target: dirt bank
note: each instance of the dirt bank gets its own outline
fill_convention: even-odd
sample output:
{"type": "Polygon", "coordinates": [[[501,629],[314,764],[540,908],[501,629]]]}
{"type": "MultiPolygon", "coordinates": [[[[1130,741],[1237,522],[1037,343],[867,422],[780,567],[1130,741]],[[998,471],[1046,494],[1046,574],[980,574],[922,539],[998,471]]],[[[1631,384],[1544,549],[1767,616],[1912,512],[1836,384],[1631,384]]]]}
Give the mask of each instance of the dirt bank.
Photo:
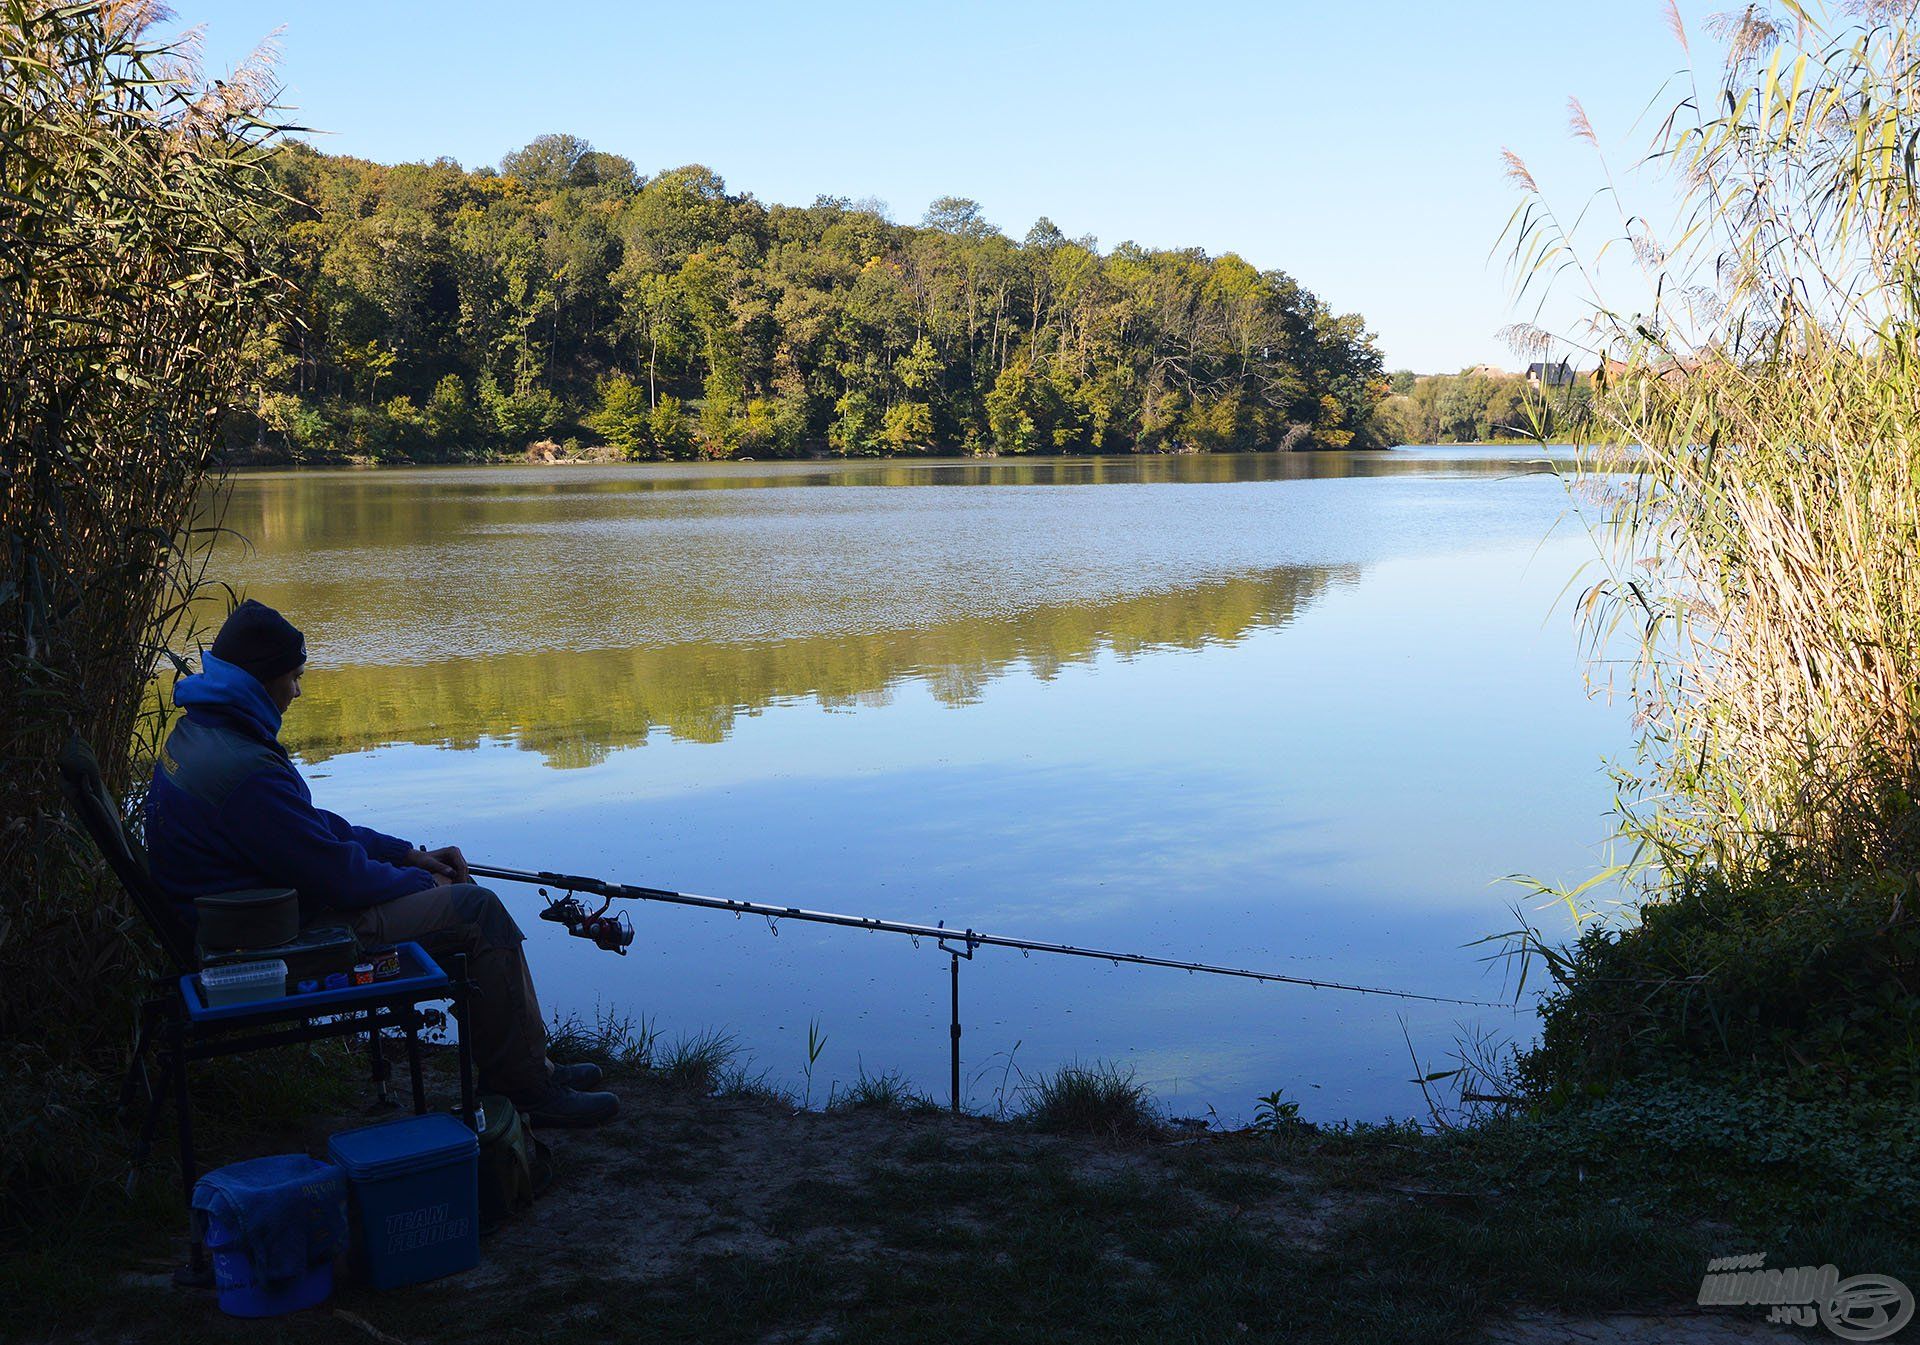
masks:
{"type": "MultiPolygon", "coordinates": [[[[601,1132],[552,1134],[558,1178],[536,1206],[486,1238],[478,1270],[411,1291],[380,1294],[346,1288],[325,1308],[268,1324],[222,1318],[208,1294],[173,1291],[162,1268],[180,1247],[153,1246],[144,1263],[119,1267],[88,1301],[53,1309],[20,1339],[148,1341],[605,1341],[1310,1341],[1704,1342],[1804,1339],[1761,1324],[1764,1309],[1701,1310],[1687,1301],[1701,1271],[1697,1243],[1613,1206],[1560,1211],[1429,1166],[1415,1134],[1161,1134],[1131,1137],[1065,1136],[931,1110],[804,1112],[762,1093],[711,1098],[644,1072],[618,1081],[624,1115],[601,1132]]],[[[320,1151],[327,1130],[367,1119],[356,1115],[323,1120],[287,1142],[320,1151]]]]}

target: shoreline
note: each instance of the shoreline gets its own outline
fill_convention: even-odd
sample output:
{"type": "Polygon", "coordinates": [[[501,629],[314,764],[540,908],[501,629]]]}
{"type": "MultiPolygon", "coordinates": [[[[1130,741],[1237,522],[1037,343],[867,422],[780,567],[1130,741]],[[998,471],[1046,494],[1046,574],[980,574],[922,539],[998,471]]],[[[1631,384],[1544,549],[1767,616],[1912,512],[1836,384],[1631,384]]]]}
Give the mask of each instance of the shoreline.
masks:
{"type": "Polygon", "coordinates": [[[512,454],[447,460],[383,460],[361,455],[306,461],[286,457],[250,456],[223,459],[215,467],[223,476],[282,471],[329,471],[336,472],[459,468],[496,469],[514,467],[722,468],[730,466],[789,467],[1035,464],[1057,462],[1113,461],[1250,460],[1335,457],[1379,457],[1415,450],[1536,449],[1549,454],[1576,450],[1574,441],[1549,441],[1545,446],[1524,438],[1451,443],[1409,444],[1362,448],[1220,452],[1025,454],[966,454],[961,452],[879,456],[827,454],[795,457],[669,458],[628,459],[611,452],[547,459],[512,454]]]}

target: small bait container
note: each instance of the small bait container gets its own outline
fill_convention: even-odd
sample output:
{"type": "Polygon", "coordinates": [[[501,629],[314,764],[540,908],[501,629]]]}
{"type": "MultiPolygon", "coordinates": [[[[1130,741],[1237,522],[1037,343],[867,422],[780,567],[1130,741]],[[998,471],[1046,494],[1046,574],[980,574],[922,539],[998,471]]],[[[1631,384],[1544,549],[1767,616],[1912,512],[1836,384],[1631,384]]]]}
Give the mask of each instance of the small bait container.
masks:
{"type": "Polygon", "coordinates": [[[208,1007],[220,1007],[283,998],[286,992],[286,963],[278,958],[205,968],[199,974],[200,986],[208,1007]]]}

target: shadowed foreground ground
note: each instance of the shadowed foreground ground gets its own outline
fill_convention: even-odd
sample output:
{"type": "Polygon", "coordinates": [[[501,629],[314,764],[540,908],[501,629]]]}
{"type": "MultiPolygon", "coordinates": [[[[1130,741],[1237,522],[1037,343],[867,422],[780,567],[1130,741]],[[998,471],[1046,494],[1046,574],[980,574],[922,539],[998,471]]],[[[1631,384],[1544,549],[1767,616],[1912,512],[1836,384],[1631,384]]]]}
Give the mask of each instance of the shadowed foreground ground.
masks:
{"type": "MultiPolygon", "coordinates": [[[[581,1341],[1510,1341],[1707,1342],[1809,1338],[1761,1323],[1765,1309],[1698,1309],[1689,1300],[1727,1229],[1679,1228],[1606,1199],[1579,1201],[1471,1179],[1429,1158],[1416,1131],[1202,1135],[1167,1129],[1129,1138],[1061,1135],[928,1109],[806,1112],[751,1088],[718,1098],[647,1071],[620,1078],[624,1116],[602,1132],[552,1135],[559,1176],[537,1206],[486,1238],[477,1271],[412,1290],[381,1294],[346,1288],[325,1308],[267,1324],[225,1319],[209,1296],[168,1288],[166,1234],[149,1232],[144,1248],[83,1294],[61,1293],[10,1326],[23,1339],[147,1341],[581,1341]]],[[[359,1113],[314,1124],[303,1142],[319,1152],[327,1130],[365,1121],[359,1113]]]]}

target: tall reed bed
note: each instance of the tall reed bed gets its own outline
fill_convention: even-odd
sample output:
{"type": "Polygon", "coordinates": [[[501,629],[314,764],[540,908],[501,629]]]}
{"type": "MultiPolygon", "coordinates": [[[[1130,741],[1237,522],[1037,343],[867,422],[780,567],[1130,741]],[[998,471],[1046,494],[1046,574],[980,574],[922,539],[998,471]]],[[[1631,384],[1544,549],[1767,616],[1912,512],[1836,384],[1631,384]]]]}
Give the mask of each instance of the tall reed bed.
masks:
{"type": "MultiPolygon", "coordinates": [[[[1819,11],[1782,0],[1713,20],[1706,80],[1677,12],[1668,15],[1690,63],[1639,176],[1665,175],[1678,206],[1665,226],[1621,204],[1612,237],[1595,249],[1543,199],[1523,161],[1509,154],[1509,173],[1526,195],[1508,227],[1521,290],[1571,282],[1583,287],[1586,321],[1565,337],[1600,378],[1596,411],[1633,450],[1594,445],[1583,454],[1578,486],[1597,508],[1602,568],[1578,607],[1601,675],[1622,678],[1634,697],[1641,751],[1621,771],[1621,830],[1649,898],[1639,929],[1591,933],[1572,954],[1549,959],[1562,987],[1548,1014],[1548,1049],[1616,1073],[1647,1047],[1797,1068],[1865,1049],[1891,1056],[1914,1087],[1914,1003],[1920,989],[1920,939],[1913,938],[1914,868],[1920,861],[1920,187],[1920,36],[1910,4],[1854,3],[1819,11]],[[1864,1004],[1879,1005],[1873,1043],[1818,1034],[1864,1004]]],[[[1578,102],[1571,104],[1574,135],[1598,143],[1578,102]]],[[[1514,332],[1523,347],[1557,345],[1531,327],[1514,332]]],[[[1598,203],[1623,201],[1611,178],[1598,203]]]]}
{"type": "MultiPolygon", "coordinates": [[[[1679,207],[1664,233],[1644,215],[1621,213],[1618,235],[1589,251],[1539,195],[1523,162],[1510,155],[1510,173],[1528,194],[1509,228],[1522,289],[1572,278],[1585,286],[1589,318],[1569,339],[1600,372],[1602,415],[1634,450],[1593,446],[1582,463],[1585,486],[1601,503],[1606,574],[1585,592],[1581,609],[1597,655],[1619,649],[1625,631],[1637,649],[1629,670],[1646,746],[1634,796],[1633,834],[1680,871],[1702,862],[1736,875],[1787,860],[1821,873],[1915,858],[1914,801],[1920,782],[1920,272],[1915,138],[1920,136],[1920,31],[1903,6],[1858,2],[1827,16],[1786,3],[1752,6],[1712,25],[1723,60],[1711,84],[1691,78],[1660,126],[1648,166],[1674,182],[1679,207]],[[1640,283],[1625,303],[1615,292],[1627,256],[1640,283]]],[[[1574,133],[1593,138],[1575,102],[1574,133]]]]}
{"type": "Polygon", "coordinates": [[[205,536],[189,530],[192,510],[225,416],[240,394],[250,334],[281,288],[260,264],[254,240],[267,190],[262,163],[280,130],[270,121],[266,62],[258,59],[216,83],[200,77],[193,40],[158,37],[165,13],[150,3],[56,4],[46,0],[0,0],[0,1043],[0,1074],[13,1084],[107,1056],[120,1039],[138,943],[89,846],[64,815],[52,759],[67,734],[79,731],[95,746],[113,789],[131,793],[129,764],[162,652],[187,619],[205,536]]]}

